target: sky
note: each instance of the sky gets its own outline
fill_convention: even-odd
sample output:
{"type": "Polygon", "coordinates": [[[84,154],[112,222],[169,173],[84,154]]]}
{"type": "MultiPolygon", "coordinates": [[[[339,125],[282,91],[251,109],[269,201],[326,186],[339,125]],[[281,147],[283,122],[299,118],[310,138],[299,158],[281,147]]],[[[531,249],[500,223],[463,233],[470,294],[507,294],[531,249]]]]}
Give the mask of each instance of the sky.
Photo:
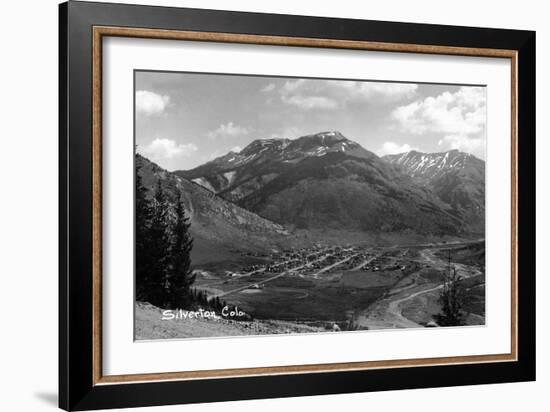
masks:
{"type": "Polygon", "coordinates": [[[467,86],[363,81],[315,79],[190,73],[137,71],[135,75],[135,134],[137,151],[168,170],[189,170],[231,151],[238,152],[255,139],[278,138],[296,139],[301,136],[324,131],[339,131],[346,137],[380,156],[415,150],[430,153],[458,149],[485,160],[486,108],[486,88],[481,86],[467,86]]]}

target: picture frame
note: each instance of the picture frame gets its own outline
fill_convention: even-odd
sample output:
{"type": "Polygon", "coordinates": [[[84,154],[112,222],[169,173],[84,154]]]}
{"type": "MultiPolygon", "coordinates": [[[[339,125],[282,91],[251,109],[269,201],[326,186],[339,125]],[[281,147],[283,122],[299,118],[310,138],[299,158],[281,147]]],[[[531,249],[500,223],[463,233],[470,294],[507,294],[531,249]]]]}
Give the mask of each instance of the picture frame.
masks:
{"type": "Polygon", "coordinates": [[[59,406],[66,410],[83,410],[329,394],[527,381],[535,380],[535,32],[526,31],[282,15],[70,1],[59,6],[59,218],[59,406]],[[508,118],[497,120],[508,125],[511,132],[510,158],[506,160],[511,172],[509,179],[501,178],[511,184],[509,225],[511,229],[510,246],[510,349],[508,353],[334,362],[211,369],[200,369],[112,375],[104,373],[106,312],[104,305],[104,187],[110,178],[103,167],[103,119],[107,113],[103,77],[103,41],[107,38],[147,39],[282,47],[297,50],[301,48],[502,59],[510,62],[511,105],[508,118]]]}

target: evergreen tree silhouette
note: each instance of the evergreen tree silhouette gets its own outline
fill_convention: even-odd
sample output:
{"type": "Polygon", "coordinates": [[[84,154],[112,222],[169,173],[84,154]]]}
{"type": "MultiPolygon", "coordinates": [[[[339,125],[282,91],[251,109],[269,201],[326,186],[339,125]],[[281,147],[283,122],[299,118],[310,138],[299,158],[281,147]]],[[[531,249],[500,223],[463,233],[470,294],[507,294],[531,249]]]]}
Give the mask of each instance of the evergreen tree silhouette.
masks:
{"type": "Polygon", "coordinates": [[[191,290],[190,289],[195,280],[195,276],[192,272],[191,265],[191,252],[193,245],[193,239],[189,232],[190,224],[181,199],[178,199],[175,209],[175,221],[173,237],[173,245],[171,249],[171,266],[169,278],[169,307],[177,309],[188,308],[192,300],[191,290]]]}
{"type": "Polygon", "coordinates": [[[148,232],[148,237],[150,276],[149,289],[147,293],[149,298],[148,301],[153,304],[160,307],[166,307],[169,302],[169,281],[168,277],[170,258],[170,232],[169,211],[168,202],[159,178],[157,184],[153,202],[153,209],[150,228],[148,232]]]}
{"type": "Polygon", "coordinates": [[[136,289],[136,300],[140,301],[144,301],[148,300],[148,291],[152,288],[151,265],[151,260],[149,242],[150,242],[149,235],[153,213],[151,202],[146,195],[147,191],[142,182],[142,178],[138,170],[136,170],[135,215],[135,257],[136,289]]]}

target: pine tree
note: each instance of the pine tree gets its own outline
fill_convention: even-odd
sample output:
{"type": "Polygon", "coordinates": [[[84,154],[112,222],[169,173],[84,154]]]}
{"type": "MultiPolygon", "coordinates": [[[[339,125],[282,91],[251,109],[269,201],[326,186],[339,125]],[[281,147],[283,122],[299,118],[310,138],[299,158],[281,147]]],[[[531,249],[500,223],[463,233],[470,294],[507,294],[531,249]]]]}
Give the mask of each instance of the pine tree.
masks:
{"type": "Polygon", "coordinates": [[[168,291],[169,285],[168,278],[170,259],[170,236],[169,205],[159,178],[158,180],[153,202],[153,209],[150,228],[148,245],[149,249],[148,255],[150,259],[150,280],[147,293],[149,302],[160,307],[166,307],[168,303],[168,291]]]}
{"type": "Polygon", "coordinates": [[[463,304],[463,289],[460,281],[463,279],[457,275],[456,268],[451,268],[450,251],[449,253],[449,264],[442,291],[439,298],[439,302],[442,306],[441,313],[435,316],[436,322],[441,326],[459,326],[464,325],[464,314],[462,310],[463,304]]]}
{"type": "Polygon", "coordinates": [[[136,190],[135,194],[136,198],[135,209],[135,253],[136,293],[136,300],[141,301],[146,301],[148,297],[148,291],[151,287],[151,261],[149,243],[149,234],[153,212],[152,206],[150,201],[147,197],[147,189],[143,186],[141,176],[138,170],[136,170],[136,190]]]}
{"type": "Polygon", "coordinates": [[[175,221],[173,237],[173,246],[171,249],[171,260],[169,280],[169,307],[176,309],[188,308],[193,299],[191,293],[191,287],[195,280],[195,276],[192,271],[191,266],[191,252],[193,245],[193,239],[189,232],[190,224],[189,219],[186,215],[182,200],[178,199],[175,209],[175,221]]]}

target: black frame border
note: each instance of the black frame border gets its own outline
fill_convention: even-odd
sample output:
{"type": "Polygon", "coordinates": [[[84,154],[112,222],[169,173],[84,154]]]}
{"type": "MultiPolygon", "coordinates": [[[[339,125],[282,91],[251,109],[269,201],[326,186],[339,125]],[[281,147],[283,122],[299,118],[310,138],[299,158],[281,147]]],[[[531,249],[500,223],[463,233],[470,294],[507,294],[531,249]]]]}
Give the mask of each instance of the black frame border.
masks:
{"type": "Polygon", "coordinates": [[[84,410],[315,395],[526,381],[535,380],[535,94],[535,32],[530,31],[387,22],[163,7],[69,1],[59,6],[59,406],[66,410],[84,410]],[[251,34],[260,35],[314,38],[513,50],[517,51],[518,197],[517,239],[518,243],[518,361],[512,362],[434,366],[423,366],[343,372],[332,372],[160,382],[93,385],[92,286],[92,29],[93,25],[251,34]]]}

